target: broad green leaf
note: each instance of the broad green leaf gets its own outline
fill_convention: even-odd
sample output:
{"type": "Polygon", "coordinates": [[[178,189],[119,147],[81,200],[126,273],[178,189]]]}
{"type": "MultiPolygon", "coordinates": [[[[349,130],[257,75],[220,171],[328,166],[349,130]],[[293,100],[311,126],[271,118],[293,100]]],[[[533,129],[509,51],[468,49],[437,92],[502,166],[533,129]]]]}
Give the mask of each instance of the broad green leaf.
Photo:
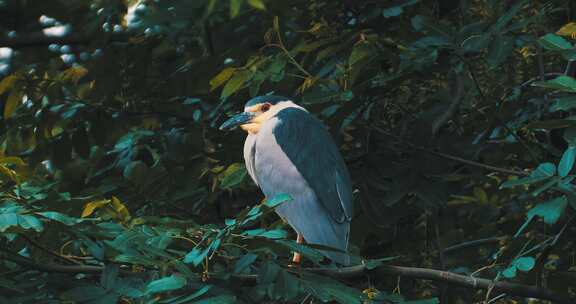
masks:
{"type": "Polygon", "coordinates": [[[108,204],[109,204],[110,200],[104,199],[105,200],[100,200],[89,202],[86,204],[82,212],[81,216],[82,218],[90,216],[95,210],[99,208],[108,204]]]}
{"type": "Polygon", "coordinates": [[[549,177],[554,176],[556,173],[556,166],[552,163],[546,162],[548,163],[541,163],[531,174],[532,177],[538,177],[542,176],[549,177]]]}
{"type": "Polygon", "coordinates": [[[209,81],[210,86],[210,90],[212,91],[219,87],[228,81],[232,75],[233,75],[236,70],[236,68],[230,67],[224,69],[213,78],[209,81]]]}
{"type": "Polygon", "coordinates": [[[516,277],[517,269],[514,265],[511,265],[503,271],[502,270],[502,275],[506,278],[514,278],[516,277]]]}
{"type": "Polygon", "coordinates": [[[261,228],[257,228],[257,229],[248,230],[244,231],[243,235],[252,236],[256,236],[263,237],[271,239],[283,239],[287,237],[287,233],[286,231],[282,229],[266,230],[261,228]]]}
{"type": "Polygon", "coordinates": [[[244,1],[245,0],[230,0],[230,14],[231,18],[232,18],[236,17],[239,13],[240,11],[240,9],[244,1]]]}
{"type": "Polygon", "coordinates": [[[18,225],[24,229],[32,229],[40,233],[43,229],[43,225],[41,221],[35,216],[31,215],[19,215],[18,218],[18,225]]]}
{"type": "Polygon", "coordinates": [[[555,50],[553,51],[566,50],[572,48],[572,44],[562,37],[556,35],[551,33],[549,33],[539,39],[538,41],[542,47],[548,50],[555,50]]]}
{"type": "Polygon", "coordinates": [[[59,212],[48,211],[46,212],[37,212],[36,214],[40,215],[44,217],[64,224],[70,226],[77,224],[83,221],[82,219],[74,218],[67,215],[59,212]]]}
{"type": "Polygon", "coordinates": [[[248,0],[248,4],[253,7],[257,9],[264,10],[266,9],[265,5],[263,1],[264,0],[248,0]]]}
{"type": "Polygon", "coordinates": [[[264,201],[264,205],[270,208],[274,208],[279,205],[281,204],[292,200],[292,197],[289,195],[284,193],[280,193],[273,197],[264,201]]]}
{"type": "Polygon", "coordinates": [[[4,77],[0,82],[0,95],[4,94],[6,92],[12,88],[17,80],[17,77],[13,75],[9,75],[11,76],[4,77]]]}
{"type": "Polygon", "coordinates": [[[173,275],[171,276],[162,278],[148,283],[145,290],[146,294],[152,294],[169,291],[179,289],[185,286],[187,280],[181,276],[173,275]]]}
{"type": "Polygon", "coordinates": [[[557,35],[571,37],[575,37],[576,35],[576,22],[570,22],[561,27],[556,33],[557,35]]]}
{"type": "Polygon", "coordinates": [[[573,109],[576,108],[576,96],[564,96],[566,97],[561,97],[554,100],[554,102],[550,107],[550,111],[568,111],[573,109]]]}
{"type": "Polygon", "coordinates": [[[419,0],[408,0],[396,6],[395,6],[387,8],[382,11],[382,15],[386,18],[388,18],[398,16],[402,14],[405,7],[413,5],[419,2],[419,0]]]}
{"type": "Polygon", "coordinates": [[[300,286],[300,281],[286,271],[282,270],[279,275],[273,287],[272,297],[277,300],[282,299],[286,301],[289,301],[295,298],[299,294],[300,286]]]}
{"type": "Polygon", "coordinates": [[[471,36],[464,40],[461,44],[461,46],[465,51],[470,52],[480,52],[480,51],[488,46],[491,40],[490,41],[491,36],[488,34],[482,34],[480,35],[475,35],[471,36]]]}
{"type": "Polygon", "coordinates": [[[501,184],[500,189],[512,188],[513,187],[521,185],[527,185],[539,182],[551,178],[548,176],[532,176],[530,177],[515,179],[508,180],[501,184]]]}
{"type": "Polygon", "coordinates": [[[554,79],[547,81],[542,81],[536,82],[532,85],[536,86],[553,89],[572,93],[576,93],[576,79],[569,76],[562,75],[554,79]]]}
{"type": "Polygon", "coordinates": [[[6,119],[11,118],[17,107],[21,104],[23,96],[23,93],[16,90],[12,90],[6,101],[4,108],[4,119],[6,119]]]}
{"type": "Polygon", "coordinates": [[[572,169],[573,167],[576,156],[576,146],[569,146],[564,153],[559,163],[558,168],[558,173],[560,177],[566,177],[572,169]]]}
{"type": "Polygon", "coordinates": [[[252,253],[248,253],[243,256],[236,262],[233,273],[238,274],[242,272],[242,271],[248,267],[257,260],[258,256],[257,255],[252,253]]]}
{"type": "Polygon", "coordinates": [[[545,202],[539,204],[532,208],[527,214],[527,218],[523,224],[518,230],[514,236],[515,237],[519,236],[524,230],[532,220],[535,216],[539,216],[543,218],[545,223],[550,224],[555,224],[564,211],[568,202],[566,196],[561,196],[545,202]]]}
{"type": "Polygon", "coordinates": [[[530,271],[535,265],[535,259],[532,257],[519,257],[521,258],[517,258],[514,262],[514,264],[518,270],[525,272],[530,271]]]}
{"type": "Polygon", "coordinates": [[[221,100],[225,100],[243,87],[244,84],[250,80],[251,75],[250,71],[242,70],[235,73],[228,81],[224,87],[221,93],[221,100]]]}
{"type": "Polygon", "coordinates": [[[354,46],[348,60],[348,64],[351,66],[360,61],[366,58],[370,58],[373,54],[373,48],[369,42],[362,42],[354,46]]]}
{"type": "Polygon", "coordinates": [[[527,0],[521,0],[512,6],[506,13],[499,17],[495,24],[494,25],[491,30],[494,33],[501,33],[505,26],[506,27],[516,14],[520,11],[522,7],[526,4],[527,0]]]}
{"type": "Polygon", "coordinates": [[[3,213],[1,214],[0,215],[0,232],[5,232],[7,229],[18,225],[18,217],[19,215],[15,213],[3,213]]]}
{"type": "Polygon", "coordinates": [[[226,189],[231,189],[239,185],[245,179],[247,175],[247,171],[245,165],[241,163],[234,163],[229,166],[222,174],[223,177],[219,187],[226,189]]]}
{"type": "Polygon", "coordinates": [[[190,295],[186,295],[179,297],[175,299],[171,299],[168,301],[164,301],[160,303],[173,304],[179,304],[190,303],[190,301],[195,299],[207,293],[212,287],[212,285],[206,285],[201,288],[197,291],[190,295]]]}
{"type": "Polygon", "coordinates": [[[545,223],[550,224],[555,224],[563,213],[567,204],[567,200],[565,196],[563,196],[541,203],[536,206],[528,212],[528,218],[533,218],[531,217],[537,216],[542,217],[545,223]]]}

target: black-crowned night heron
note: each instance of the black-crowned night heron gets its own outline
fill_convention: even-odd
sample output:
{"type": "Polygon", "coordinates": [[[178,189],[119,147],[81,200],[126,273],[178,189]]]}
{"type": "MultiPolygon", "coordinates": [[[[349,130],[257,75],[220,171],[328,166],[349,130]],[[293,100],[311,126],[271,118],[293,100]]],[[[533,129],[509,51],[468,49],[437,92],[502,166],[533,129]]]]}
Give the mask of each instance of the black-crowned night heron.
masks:
{"type": "MultiPolygon", "coordinates": [[[[304,109],[287,98],[279,96],[260,96],[247,101],[243,112],[232,117],[221,126],[220,130],[231,129],[238,126],[248,132],[244,147],[244,155],[247,171],[254,181],[269,199],[282,192],[290,195],[293,200],[280,205],[275,209],[278,215],[287,221],[297,233],[297,241],[327,246],[347,253],[350,222],[353,213],[351,181],[346,166],[337,148],[323,123],[304,109]]],[[[349,255],[340,252],[323,250],[323,254],[334,262],[343,265],[349,265],[349,255]]],[[[293,261],[297,263],[301,260],[299,254],[295,254],[293,261]]]]}

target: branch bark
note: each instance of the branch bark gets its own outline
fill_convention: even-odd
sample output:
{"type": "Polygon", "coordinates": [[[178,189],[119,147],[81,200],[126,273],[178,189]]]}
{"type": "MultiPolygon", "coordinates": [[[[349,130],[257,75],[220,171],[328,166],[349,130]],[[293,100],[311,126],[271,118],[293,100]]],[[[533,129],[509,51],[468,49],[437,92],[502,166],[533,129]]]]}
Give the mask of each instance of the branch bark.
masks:
{"type": "Polygon", "coordinates": [[[337,269],[309,268],[304,270],[337,278],[352,278],[367,274],[396,275],[416,279],[422,279],[446,283],[452,285],[471,289],[482,290],[486,290],[492,287],[494,292],[506,293],[510,296],[516,296],[549,300],[555,303],[567,304],[576,303],[576,298],[556,293],[550,290],[528,285],[519,284],[501,281],[493,281],[488,279],[478,278],[438,270],[412,267],[408,267],[388,265],[382,265],[370,270],[364,265],[360,265],[337,269]]]}
{"type": "MultiPolygon", "coordinates": [[[[387,265],[383,265],[370,269],[365,265],[352,266],[337,269],[327,268],[310,268],[294,269],[294,271],[305,271],[337,278],[346,279],[360,277],[368,274],[389,275],[403,276],[408,278],[428,280],[434,281],[471,289],[484,290],[491,288],[496,292],[506,293],[511,296],[515,296],[535,298],[548,300],[563,304],[571,304],[576,303],[576,298],[556,293],[550,290],[533,286],[500,281],[493,281],[488,279],[478,278],[457,274],[446,271],[422,268],[387,265]]],[[[0,252],[0,259],[4,259],[18,264],[24,267],[45,272],[72,273],[101,273],[104,268],[99,266],[79,265],[40,264],[30,259],[18,255],[5,252],[0,252]]],[[[256,281],[259,275],[236,275],[235,277],[241,280],[248,281],[256,281]]],[[[121,270],[124,275],[142,275],[144,274],[121,270]]]]}
{"type": "Polygon", "coordinates": [[[114,33],[107,36],[90,36],[75,34],[71,34],[60,36],[45,35],[43,32],[34,32],[32,33],[21,33],[14,37],[0,37],[0,47],[7,47],[15,49],[30,47],[35,47],[46,46],[52,44],[67,44],[71,45],[84,44],[90,44],[96,41],[123,42],[127,42],[130,36],[125,33],[114,33]]]}

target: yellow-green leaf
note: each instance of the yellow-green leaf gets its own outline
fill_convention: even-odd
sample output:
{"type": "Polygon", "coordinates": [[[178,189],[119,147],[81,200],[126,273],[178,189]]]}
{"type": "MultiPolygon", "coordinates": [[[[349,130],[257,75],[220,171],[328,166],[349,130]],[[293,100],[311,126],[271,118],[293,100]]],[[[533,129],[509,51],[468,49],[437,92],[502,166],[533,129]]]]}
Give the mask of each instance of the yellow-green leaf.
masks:
{"type": "Polygon", "coordinates": [[[242,87],[250,78],[251,73],[248,71],[243,70],[236,73],[234,75],[226,84],[223,89],[221,95],[221,99],[226,99],[237,91],[242,88],[242,87]]]}
{"type": "Polygon", "coordinates": [[[261,0],[248,0],[249,5],[257,9],[264,10],[265,10],[265,5],[263,1],[261,0]]]}
{"type": "Polygon", "coordinates": [[[6,101],[6,104],[4,110],[4,119],[7,119],[11,117],[15,111],[18,106],[21,102],[23,96],[22,92],[12,90],[6,101]]]}
{"type": "Polygon", "coordinates": [[[576,22],[571,22],[561,27],[556,33],[557,35],[571,37],[576,39],[576,22]]]}
{"type": "Polygon", "coordinates": [[[217,88],[224,84],[225,82],[229,80],[236,70],[236,68],[230,67],[224,69],[213,78],[209,81],[210,86],[210,90],[212,91],[217,88]]]}
{"type": "Polygon", "coordinates": [[[107,205],[110,201],[111,200],[105,199],[103,200],[99,200],[90,202],[86,204],[82,212],[81,216],[82,218],[90,216],[95,210],[102,207],[103,206],[107,205]]]}
{"type": "Polygon", "coordinates": [[[1,95],[7,91],[11,88],[12,88],[17,79],[13,74],[2,79],[2,81],[0,81],[0,95],[1,95]]]}
{"type": "Polygon", "coordinates": [[[231,18],[233,18],[237,16],[239,14],[241,6],[242,6],[243,0],[230,0],[230,14],[231,18]]]}
{"type": "Polygon", "coordinates": [[[114,209],[116,213],[116,218],[120,219],[121,221],[125,221],[129,219],[131,217],[127,208],[117,197],[113,196],[112,197],[111,204],[114,209]]]}
{"type": "Polygon", "coordinates": [[[79,80],[85,76],[88,72],[89,71],[85,68],[81,66],[74,66],[69,68],[62,72],[62,80],[77,84],[79,80]]]}
{"type": "Polygon", "coordinates": [[[0,157],[0,163],[3,164],[13,164],[19,166],[24,166],[26,165],[24,161],[21,158],[17,157],[0,157]]]}

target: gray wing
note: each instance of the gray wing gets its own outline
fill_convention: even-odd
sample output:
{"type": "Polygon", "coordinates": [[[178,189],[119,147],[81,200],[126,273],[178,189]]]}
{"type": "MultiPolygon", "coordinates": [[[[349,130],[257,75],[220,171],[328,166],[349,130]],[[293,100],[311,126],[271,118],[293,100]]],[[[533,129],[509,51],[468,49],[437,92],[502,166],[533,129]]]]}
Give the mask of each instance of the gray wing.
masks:
{"type": "Polygon", "coordinates": [[[277,142],[290,160],[291,160],[314,191],[321,203],[336,222],[340,223],[351,220],[353,212],[351,183],[348,171],[340,153],[322,122],[305,111],[295,108],[286,108],[277,114],[279,121],[273,131],[277,142]]]}
{"type": "Polygon", "coordinates": [[[252,134],[248,134],[244,144],[244,148],[243,153],[245,161],[246,168],[248,173],[251,177],[255,184],[258,185],[255,167],[255,163],[256,141],[256,136],[252,134]]]}

